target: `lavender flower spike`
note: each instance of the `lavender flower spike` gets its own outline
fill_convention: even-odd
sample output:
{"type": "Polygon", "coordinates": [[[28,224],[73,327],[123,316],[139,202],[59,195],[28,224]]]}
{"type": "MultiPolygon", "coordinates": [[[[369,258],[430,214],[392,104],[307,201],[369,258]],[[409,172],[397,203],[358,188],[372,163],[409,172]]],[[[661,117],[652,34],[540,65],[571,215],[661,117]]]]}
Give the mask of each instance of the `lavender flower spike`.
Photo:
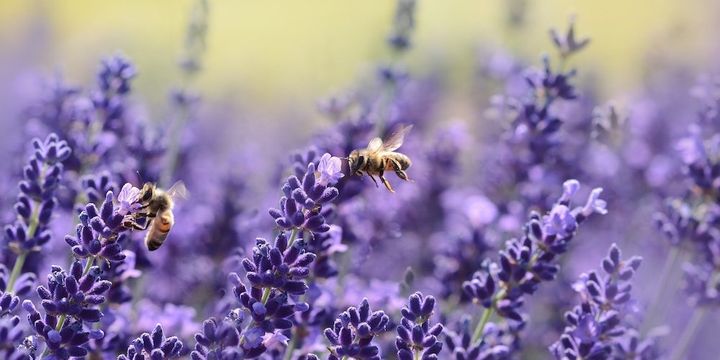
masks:
{"type": "MultiPolygon", "coordinates": [[[[623,338],[627,336],[634,338],[637,344],[637,335],[630,331],[630,325],[623,319],[628,312],[628,304],[631,300],[631,280],[640,265],[642,258],[635,256],[625,260],[621,260],[621,253],[618,247],[614,243],[610,248],[608,254],[602,261],[603,276],[594,271],[581,275],[581,280],[574,286],[580,295],[582,303],[564,315],[568,324],[559,341],[551,346],[550,351],[558,359],[592,359],[625,358],[627,341],[623,338]]],[[[649,346],[644,348],[642,353],[637,354],[639,359],[651,359],[654,353],[649,346]]]]}
{"type": "Polygon", "coordinates": [[[438,338],[443,333],[443,325],[438,323],[430,327],[430,317],[432,316],[436,302],[434,297],[430,296],[424,297],[421,293],[417,292],[409,297],[408,306],[403,307],[401,311],[403,316],[400,324],[397,328],[396,346],[398,350],[398,360],[412,360],[419,357],[426,360],[436,360],[443,347],[438,338]]]}
{"type": "Polygon", "coordinates": [[[12,225],[7,226],[5,230],[9,246],[16,254],[21,255],[30,251],[36,251],[50,240],[50,234],[47,228],[57,202],[54,193],[62,178],[63,167],[62,162],[70,156],[71,151],[66,142],[61,140],[55,134],[51,134],[43,141],[35,138],[32,143],[34,150],[33,155],[23,170],[24,179],[18,185],[20,192],[14,207],[19,219],[12,225]]]}
{"type": "Polygon", "coordinates": [[[494,312],[503,317],[522,324],[527,318],[520,312],[524,302],[524,296],[534,294],[541,283],[554,280],[559,270],[558,257],[567,251],[569,243],[577,232],[578,225],[586,220],[593,212],[604,213],[605,203],[599,199],[600,189],[593,190],[586,206],[572,208],[567,195],[576,191],[577,186],[572,179],[565,183],[564,192],[548,214],[541,217],[538,213],[532,213],[529,220],[524,227],[524,235],[519,239],[512,239],[507,241],[503,250],[499,251],[499,259],[497,263],[489,263],[475,274],[472,281],[466,281],[463,285],[464,291],[472,300],[485,308],[483,315],[474,332],[471,343],[473,347],[481,338],[490,315],[494,312]]]}
{"type": "Polygon", "coordinates": [[[127,350],[126,354],[119,355],[117,359],[122,360],[167,360],[181,357],[181,352],[183,348],[183,343],[176,337],[165,337],[162,326],[158,323],[151,334],[147,333],[143,333],[140,337],[134,340],[127,350]]]}
{"type": "Polygon", "coordinates": [[[363,299],[359,307],[351,307],[339,315],[335,321],[332,328],[327,328],[324,332],[325,336],[332,345],[328,348],[331,353],[328,359],[333,360],[345,359],[349,357],[361,360],[381,360],[379,347],[372,342],[373,338],[385,332],[390,319],[383,311],[378,311],[372,312],[367,299],[363,299]]]}

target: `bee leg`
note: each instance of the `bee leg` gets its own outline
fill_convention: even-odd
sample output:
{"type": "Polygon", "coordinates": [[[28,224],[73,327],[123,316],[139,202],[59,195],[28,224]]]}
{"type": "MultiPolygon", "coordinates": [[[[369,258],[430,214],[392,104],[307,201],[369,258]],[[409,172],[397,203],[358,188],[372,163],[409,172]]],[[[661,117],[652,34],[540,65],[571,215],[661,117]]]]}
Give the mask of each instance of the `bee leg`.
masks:
{"type": "MultiPolygon", "coordinates": [[[[372,179],[372,180],[376,186],[376,187],[380,187],[379,186],[375,178],[370,174],[367,175],[372,179]]],[[[381,177],[382,179],[382,176],[381,177]]]]}
{"type": "Polygon", "coordinates": [[[123,221],[123,227],[127,228],[131,228],[131,229],[143,231],[147,229],[150,223],[148,220],[144,225],[141,225],[134,220],[132,219],[127,219],[123,221]]]}
{"type": "Polygon", "coordinates": [[[407,173],[403,170],[399,162],[393,159],[391,161],[394,171],[399,178],[406,181],[413,181],[408,178],[408,177],[407,173]]]}
{"type": "Polygon", "coordinates": [[[379,175],[379,177],[387,189],[392,193],[396,192],[394,190],[388,181],[384,176],[383,172],[382,171],[379,175]]]}

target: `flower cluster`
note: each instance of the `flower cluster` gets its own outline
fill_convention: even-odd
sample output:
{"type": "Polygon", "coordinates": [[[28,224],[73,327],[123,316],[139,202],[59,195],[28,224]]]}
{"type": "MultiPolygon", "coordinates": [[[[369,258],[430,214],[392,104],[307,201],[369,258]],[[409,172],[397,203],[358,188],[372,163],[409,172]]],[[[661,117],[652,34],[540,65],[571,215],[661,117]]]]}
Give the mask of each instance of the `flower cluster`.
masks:
{"type": "Polygon", "coordinates": [[[443,331],[443,327],[440,323],[430,326],[430,318],[433,313],[435,305],[435,298],[431,296],[424,297],[421,293],[417,292],[409,297],[408,306],[402,308],[402,319],[397,328],[398,337],[396,339],[396,346],[398,350],[398,359],[403,360],[410,360],[419,358],[430,360],[438,359],[438,355],[442,349],[443,345],[438,339],[443,331]]]}
{"type": "Polygon", "coordinates": [[[242,331],[240,339],[240,346],[245,356],[249,358],[255,357],[266,351],[273,340],[285,337],[279,331],[290,329],[293,325],[292,318],[296,312],[302,312],[308,309],[307,304],[301,302],[291,303],[287,294],[278,292],[273,292],[268,289],[264,291],[254,287],[250,288],[249,293],[236,274],[231,274],[231,280],[235,285],[233,292],[241,308],[233,310],[230,316],[239,327],[247,317],[249,322],[242,331]]]}
{"type": "Polygon", "coordinates": [[[243,359],[243,353],[238,346],[240,343],[240,337],[239,332],[228,319],[220,322],[213,318],[203,322],[202,333],[195,334],[195,339],[197,343],[194,350],[191,354],[191,359],[196,360],[221,359],[243,359]]]}
{"type": "MultiPolygon", "coordinates": [[[[580,281],[574,286],[581,298],[581,304],[565,314],[565,319],[568,324],[559,341],[551,346],[551,351],[557,359],[582,359],[621,358],[621,354],[613,354],[616,348],[622,349],[624,345],[620,338],[627,333],[627,323],[625,319],[631,298],[631,281],[641,262],[641,258],[636,256],[629,259],[623,260],[619,249],[614,243],[602,263],[603,276],[594,271],[582,275],[580,281]]],[[[648,347],[641,352],[633,354],[641,359],[650,359],[652,349],[648,347]]]]}
{"type": "Polygon", "coordinates": [[[315,258],[314,253],[304,252],[304,242],[291,239],[293,243],[289,244],[286,235],[282,232],[277,237],[273,247],[264,239],[256,239],[256,245],[253,249],[252,260],[246,258],[241,262],[246,272],[246,277],[253,288],[269,291],[274,290],[293,295],[302,295],[309,289],[303,280],[310,274],[309,266],[315,258]]]}
{"type": "Polygon", "coordinates": [[[94,329],[89,331],[85,330],[84,323],[98,323],[103,315],[98,306],[104,303],[106,299],[104,295],[110,288],[111,282],[100,279],[100,271],[98,267],[92,266],[84,268],[79,261],[74,261],[68,273],[58,266],[53,266],[52,271],[48,278],[48,283],[47,287],[41,285],[37,289],[45,314],[44,319],[31,300],[23,301],[23,308],[29,313],[28,318],[29,323],[39,338],[43,340],[46,346],[45,353],[54,355],[57,359],[67,359],[73,356],[77,357],[87,355],[87,349],[83,346],[91,339],[101,339],[104,335],[103,331],[94,329]]]}
{"type": "Polygon", "coordinates": [[[329,348],[331,354],[329,359],[336,360],[349,357],[358,359],[369,360],[381,360],[379,347],[372,342],[374,338],[388,330],[387,328],[390,321],[389,317],[382,311],[372,311],[367,299],[364,299],[358,307],[350,307],[339,315],[331,328],[327,328],[324,332],[325,336],[331,345],[329,348]]]}
{"type": "Polygon", "coordinates": [[[274,218],[277,225],[284,229],[296,229],[317,234],[328,232],[330,228],[325,219],[329,215],[328,210],[323,211],[322,206],[334,200],[339,194],[338,190],[331,185],[340,177],[341,168],[331,158],[324,162],[321,160],[321,167],[317,168],[317,176],[315,163],[309,164],[301,182],[295,175],[288,177],[282,188],[284,195],[280,201],[280,209],[273,208],[269,210],[270,215],[274,218]]]}
{"type": "Polygon", "coordinates": [[[48,226],[57,201],[54,194],[62,178],[63,166],[62,162],[70,156],[71,150],[65,141],[58,138],[56,134],[50,134],[44,141],[37,139],[32,140],[33,155],[23,170],[23,179],[18,185],[20,192],[14,207],[19,219],[12,225],[7,226],[5,230],[9,247],[18,255],[26,254],[30,251],[37,251],[50,240],[51,236],[48,226]]]}
{"type": "Polygon", "coordinates": [[[79,259],[87,259],[90,264],[95,260],[110,262],[119,262],[125,258],[121,244],[127,241],[126,227],[123,222],[124,218],[122,207],[116,209],[114,203],[114,196],[112,191],[108,191],[99,209],[92,203],[88,204],[83,211],[79,214],[80,224],[77,225],[76,236],[66,236],[65,241],[72,249],[73,255],[79,259]]]}
{"type": "Polygon", "coordinates": [[[157,360],[164,360],[180,358],[183,347],[183,343],[176,337],[166,337],[160,324],[157,324],[152,333],[144,333],[138,338],[132,341],[132,343],[128,348],[126,354],[122,354],[118,356],[118,360],[144,360],[148,359],[157,360]]]}
{"type": "Polygon", "coordinates": [[[578,225],[594,213],[605,213],[605,202],[598,198],[602,189],[593,189],[585,206],[570,208],[570,200],[580,187],[576,180],[569,180],[564,183],[564,191],[562,195],[547,215],[532,214],[524,227],[523,237],[519,239],[511,239],[506,242],[504,250],[499,251],[499,261],[495,263],[486,263],[484,267],[474,275],[472,280],[464,283],[463,288],[465,292],[472,300],[485,308],[484,314],[473,336],[473,342],[480,340],[485,326],[491,313],[496,312],[499,316],[523,323],[526,319],[521,313],[525,295],[530,295],[536,292],[541,283],[554,280],[559,270],[558,257],[568,250],[568,246],[578,229],[578,225]]]}

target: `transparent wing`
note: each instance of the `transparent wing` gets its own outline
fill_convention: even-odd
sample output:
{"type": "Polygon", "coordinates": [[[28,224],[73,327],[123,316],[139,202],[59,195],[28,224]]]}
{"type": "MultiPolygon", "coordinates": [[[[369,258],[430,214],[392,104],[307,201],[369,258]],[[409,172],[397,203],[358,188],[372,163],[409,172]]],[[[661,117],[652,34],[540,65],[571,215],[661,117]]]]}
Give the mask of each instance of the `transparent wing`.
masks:
{"type": "Polygon", "coordinates": [[[406,126],[402,126],[396,131],[389,136],[382,144],[382,151],[393,151],[399,148],[404,142],[404,138],[408,132],[412,129],[413,125],[406,126]]]}
{"type": "Polygon", "coordinates": [[[374,137],[369,143],[367,147],[367,150],[371,152],[376,152],[380,150],[383,146],[383,142],[381,138],[377,137],[374,137]]]}
{"type": "Polygon", "coordinates": [[[178,181],[172,185],[166,192],[169,196],[175,200],[179,199],[182,200],[187,199],[187,198],[189,194],[185,185],[183,181],[178,181]]]}

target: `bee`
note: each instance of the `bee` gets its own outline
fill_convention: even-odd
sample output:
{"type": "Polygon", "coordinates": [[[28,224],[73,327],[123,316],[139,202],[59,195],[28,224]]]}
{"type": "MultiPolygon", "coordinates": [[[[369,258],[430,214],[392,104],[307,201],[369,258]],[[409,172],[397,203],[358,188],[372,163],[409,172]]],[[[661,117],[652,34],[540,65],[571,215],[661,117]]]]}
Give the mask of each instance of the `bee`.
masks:
{"type": "Polygon", "coordinates": [[[385,186],[390,192],[394,192],[393,188],[384,176],[385,171],[394,171],[399,178],[406,181],[411,181],[405,171],[410,167],[412,163],[409,157],[399,152],[395,152],[403,143],[405,135],[412,129],[412,125],[407,126],[403,126],[384,140],[378,137],[373,138],[369,143],[365,149],[357,149],[352,151],[348,157],[348,161],[351,175],[360,175],[367,174],[373,181],[378,188],[379,186],[373,175],[377,175],[385,186]]]}
{"type": "Polygon", "coordinates": [[[183,199],[187,197],[187,189],[182,181],[178,181],[167,190],[161,189],[152,183],[145,183],[142,189],[138,200],[141,205],[140,211],[129,216],[125,221],[125,226],[131,227],[137,230],[145,230],[149,229],[146,234],[144,242],[149,251],[155,251],[163,244],[174,224],[174,220],[173,209],[175,200],[179,199],[183,199]],[[144,218],[144,224],[140,225],[137,221],[144,218]]]}

